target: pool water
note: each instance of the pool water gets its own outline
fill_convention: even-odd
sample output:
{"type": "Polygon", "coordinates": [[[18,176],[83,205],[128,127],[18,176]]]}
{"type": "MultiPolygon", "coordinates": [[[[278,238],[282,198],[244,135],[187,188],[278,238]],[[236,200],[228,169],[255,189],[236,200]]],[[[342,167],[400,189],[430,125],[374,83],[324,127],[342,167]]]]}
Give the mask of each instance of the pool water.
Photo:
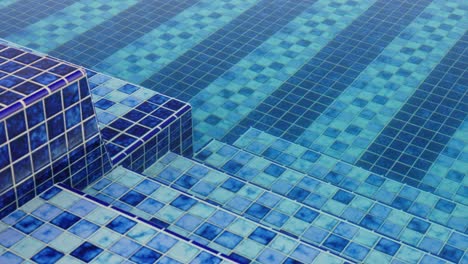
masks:
{"type": "MultiPolygon", "coordinates": [[[[468,263],[467,249],[468,245],[468,164],[468,2],[460,0],[228,0],[135,0],[115,1],[93,0],[2,0],[0,4],[0,38],[121,79],[190,103],[193,108],[193,138],[197,160],[247,181],[251,179],[237,173],[245,168],[263,170],[267,161],[273,161],[297,173],[307,174],[375,201],[385,201],[396,211],[400,210],[446,227],[452,236],[439,238],[441,242],[457,241],[442,249],[432,249],[429,238],[407,234],[410,238],[396,237],[390,227],[382,233],[424,251],[433,253],[445,261],[468,263]],[[260,160],[242,163],[234,153],[255,154],[260,160]],[[389,185],[386,190],[379,189],[385,179],[389,185]],[[363,181],[375,187],[359,187],[363,181]]],[[[111,122],[107,108],[96,105],[98,120],[104,124],[111,122]]],[[[251,185],[274,190],[266,178],[257,177],[251,185]]],[[[294,201],[301,198],[288,192],[298,186],[292,184],[288,190],[278,190],[294,201]]],[[[278,168],[269,170],[269,175],[278,178],[280,173],[278,168]]],[[[336,216],[342,214],[336,211],[313,205],[336,216]]],[[[152,168],[146,175],[161,173],[162,168],[152,168]]],[[[333,199],[344,202],[351,198],[345,195],[333,199]]],[[[361,222],[360,227],[375,229],[361,222]]]]}

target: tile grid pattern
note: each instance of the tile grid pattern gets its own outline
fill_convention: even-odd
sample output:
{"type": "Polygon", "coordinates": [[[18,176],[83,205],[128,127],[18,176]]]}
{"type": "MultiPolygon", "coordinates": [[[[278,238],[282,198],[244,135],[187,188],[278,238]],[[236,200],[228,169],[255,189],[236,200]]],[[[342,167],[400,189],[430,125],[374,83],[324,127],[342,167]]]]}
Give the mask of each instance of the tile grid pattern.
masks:
{"type": "Polygon", "coordinates": [[[438,184],[436,193],[443,193],[447,198],[460,203],[466,204],[468,195],[468,177],[462,173],[466,167],[466,162],[468,162],[468,143],[466,143],[466,138],[468,138],[468,120],[465,120],[446,146],[447,150],[440,154],[429,170],[426,177],[434,179],[438,184]],[[442,177],[442,175],[447,175],[446,177],[442,177]],[[452,196],[445,194],[453,194],[452,196]],[[436,179],[440,179],[440,182],[436,179]]]}
{"type": "Polygon", "coordinates": [[[461,18],[466,14],[462,3],[442,1],[436,0],[424,10],[425,11],[382,51],[382,52],[338,98],[313,122],[295,142],[307,147],[353,164],[368,147],[380,131],[424,79],[443,57],[450,48],[463,34],[467,25],[461,18]]]}
{"type": "Polygon", "coordinates": [[[1,99],[8,107],[2,109],[2,120],[0,126],[0,217],[5,216],[55,183],[64,181],[75,187],[84,186],[103,175],[107,158],[99,132],[86,78],[83,70],[76,67],[45,56],[2,45],[0,55],[3,61],[0,72],[3,76],[0,80],[1,99]]]}
{"type": "MultiPolygon", "coordinates": [[[[413,216],[397,209],[378,203],[373,200],[316,180],[303,174],[290,170],[257,156],[239,150],[222,143],[213,141],[198,155],[205,163],[221,169],[229,174],[265,189],[279,196],[286,197],[297,202],[301,208],[314,208],[320,214],[325,214],[338,223],[344,223],[348,221],[355,224],[357,228],[372,230],[379,236],[394,239],[398,242],[433,254],[452,261],[457,261],[463,256],[464,248],[453,248],[457,238],[468,241],[468,237],[449,228],[433,223],[428,222],[418,217],[413,216]],[[451,259],[451,253],[455,254],[459,257],[451,259]],[[427,247],[437,242],[437,247],[427,247]]],[[[298,223],[294,223],[293,227],[298,228],[298,223]]],[[[286,221],[284,225],[288,226],[286,221]]]]}
{"type": "Polygon", "coordinates": [[[198,246],[189,243],[185,240],[167,233],[137,219],[96,203],[86,198],[59,187],[53,187],[12,214],[2,219],[0,223],[0,263],[19,263],[25,260],[31,260],[37,263],[108,263],[118,263],[126,261],[141,263],[152,263],[156,261],[160,263],[231,263],[231,261],[210,252],[198,246]]]}
{"type": "Polygon", "coordinates": [[[140,83],[187,51],[249,8],[254,5],[258,1],[226,0],[218,1],[202,0],[191,7],[186,9],[173,18],[121,49],[105,59],[93,68],[98,71],[107,73],[135,83],[140,83]]]}
{"type": "Polygon", "coordinates": [[[180,0],[176,1],[156,0],[140,1],[134,5],[99,24],[69,41],[48,52],[51,55],[91,68],[109,56],[163,23],[167,21],[185,9],[196,4],[199,0],[180,0]],[[123,30],[115,30],[115,26],[120,28],[123,30]]]}
{"type": "Polygon", "coordinates": [[[147,177],[124,169],[120,167],[115,170],[93,185],[87,188],[85,192],[94,197],[145,219],[156,224],[165,230],[174,232],[222,253],[242,263],[255,259],[260,263],[280,263],[286,259],[311,263],[340,263],[344,260],[291,238],[252,221],[245,219],[206,202],[200,200],[188,194],[166,186],[154,181],[147,177]],[[286,244],[288,248],[281,248],[286,244]]]}
{"type": "Polygon", "coordinates": [[[263,130],[291,141],[296,140],[311,123],[333,102],[335,97],[339,96],[359,75],[404,28],[414,20],[432,1],[426,0],[409,2],[405,1],[391,1],[381,0],[374,4],[342,31],[294,74],[274,92],[260,103],[255,110],[251,111],[248,116],[239,122],[238,126],[232,129],[225,138],[231,143],[251,126],[263,130]]]}
{"type": "Polygon", "coordinates": [[[432,186],[424,183],[426,173],[439,154],[447,151],[445,146],[467,116],[468,110],[468,31],[460,39],[440,62],[426,79],[400,109],[379,135],[360,158],[356,165],[393,179],[399,180],[420,188],[434,190],[432,186]]]}
{"type": "Polygon", "coordinates": [[[174,144],[170,149],[175,152],[180,153],[187,153],[191,152],[191,108],[188,104],[152,91],[103,74],[97,74],[92,71],[88,71],[90,78],[91,91],[98,118],[101,128],[101,133],[106,142],[106,146],[114,165],[118,164],[128,156],[136,149],[158,135],[162,131],[169,136],[168,145],[174,144]],[[170,131],[165,129],[171,127],[170,131]],[[175,142],[185,142],[178,144],[175,142]]]}
{"type": "Polygon", "coordinates": [[[319,0],[308,8],[230,69],[193,97],[190,101],[194,108],[194,125],[196,141],[195,149],[206,143],[212,138],[221,139],[242,119],[257,106],[257,102],[267,97],[293,73],[322,48],[341,30],[345,28],[374,2],[373,0],[356,2],[345,0],[319,0]]]}
{"type": "Polygon", "coordinates": [[[214,33],[143,82],[143,86],[182,100],[187,101],[238,62],[302,12],[306,7],[315,2],[315,0],[293,1],[263,0],[237,17],[225,26],[214,33]]]}
{"type": "MultiPolygon", "coordinates": [[[[173,154],[169,154],[146,171],[145,175],[170,184],[172,188],[180,188],[200,198],[257,222],[261,223],[289,236],[312,244],[358,262],[363,261],[370,263],[378,259],[384,262],[401,261],[429,263],[433,261],[441,261],[441,259],[424,251],[382,235],[369,231],[365,228],[332,216],[325,212],[316,210],[311,207],[244,181],[233,178],[228,175],[199,164],[191,160],[173,154]]],[[[446,249],[452,249],[449,245],[446,249]]],[[[444,251],[443,255],[449,255],[444,251]]]]}
{"type": "Polygon", "coordinates": [[[298,145],[273,136],[255,129],[251,129],[233,144],[252,153],[266,158],[315,178],[320,179],[347,190],[420,217],[466,233],[468,226],[466,221],[468,209],[466,205],[447,200],[438,196],[375,174],[358,167],[348,164],[298,145]]]}
{"type": "Polygon", "coordinates": [[[123,11],[137,3],[138,0],[115,1],[99,0],[81,0],[67,7],[56,13],[50,15],[33,24],[9,33],[5,38],[12,42],[46,53],[71,40],[123,11]]]}
{"type": "Polygon", "coordinates": [[[4,37],[10,33],[20,30],[25,27],[40,20],[46,16],[54,13],[78,1],[79,0],[46,0],[42,1],[30,0],[23,0],[14,2],[0,9],[3,18],[0,21],[0,37],[4,37]]]}

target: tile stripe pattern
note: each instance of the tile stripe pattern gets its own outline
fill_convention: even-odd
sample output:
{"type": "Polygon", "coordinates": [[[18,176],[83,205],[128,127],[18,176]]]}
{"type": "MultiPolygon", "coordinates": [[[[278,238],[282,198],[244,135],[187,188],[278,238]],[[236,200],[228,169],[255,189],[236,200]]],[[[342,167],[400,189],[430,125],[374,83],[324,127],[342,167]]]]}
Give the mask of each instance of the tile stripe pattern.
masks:
{"type": "Polygon", "coordinates": [[[104,206],[80,195],[60,187],[53,187],[12,214],[2,219],[0,226],[0,263],[22,263],[29,260],[35,263],[94,263],[98,264],[119,263],[183,263],[232,263],[231,261],[190,242],[184,237],[170,234],[132,216],[104,206]]]}
{"type": "Polygon", "coordinates": [[[468,112],[468,76],[467,72],[468,66],[468,33],[466,33],[448,53],[415,92],[380,134],[356,164],[364,168],[385,176],[426,190],[433,191],[432,187],[421,182],[427,171],[440,153],[444,151],[445,146],[466,117],[468,112]]]}
{"type": "Polygon", "coordinates": [[[2,18],[0,21],[0,37],[4,37],[13,32],[19,31],[19,30],[42,19],[46,16],[58,11],[78,1],[79,0],[45,0],[41,1],[33,0],[22,0],[13,3],[0,9],[0,13],[2,14],[2,18]]]}
{"type": "Polygon", "coordinates": [[[305,63],[324,47],[332,39],[376,1],[374,0],[359,1],[359,2],[343,0],[319,0],[308,8],[231,68],[192,98],[190,102],[194,107],[194,131],[196,140],[195,145],[196,150],[213,138],[220,139],[251,111],[255,109],[259,102],[271,94],[275,90],[305,63]]]}
{"type": "Polygon", "coordinates": [[[283,261],[301,261],[299,252],[304,251],[309,256],[308,263],[343,263],[345,260],[332,254],[327,253],[316,247],[312,247],[308,244],[289,237],[253,221],[245,219],[209,203],[202,201],[191,195],[173,188],[163,185],[152,179],[120,167],[84,191],[90,195],[128,212],[132,213],[153,223],[165,230],[179,234],[207,247],[217,251],[241,263],[245,263],[248,259],[255,259],[261,263],[279,263],[283,261]],[[276,245],[285,245],[287,240],[287,248],[276,247],[276,245]],[[246,250],[255,246],[255,250],[246,250]],[[263,235],[264,240],[259,238],[263,235]]]}
{"type": "Polygon", "coordinates": [[[60,11],[50,15],[31,25],[22,29],[10,33],[5,38],[12,42],[46,53],[71,40],[77,36],[84,33],[130,7],[138,2],[138,0],[115,1],[99,0],[82,0],[67,7],[60,11]]]}
{"type": "Polygon", "coordinates": [[[182,11],[198,2],[197,0],[170,1],[158,0],[146,0],[137,3],[124,11],[100,24],[49,52],[50,55],[91,68],[123,47],[142,36],[156,27],[167,21],[182,11]],[[122,30],[114,30],[117,26],[122,30]]]}
{"type": "Polygon", "coordinates": [[[303,173],[309,176],[332,184],[346,190],[363,196],[408,213],[422,218],[428,221],[447,226],[466,234],[468,230],[468,224],[465,220],[468,216],[468,208],[466,204],[456,203],[432,193],[423,191],[368,171],[356,166],[348,164],[335,158],[313,151],[307,148],[260,131],[252,128],[237,140],[233,145],[251,153],[261,156],[287,167],[303,173]]]}
{"type": "MultiPolygon", "coordinates": [[[[169,154],[144,173],[149,177],[153,177],[171,186],[188,192],[193,195],[254,221],[268,226],[290,237],[299,239],[320,247],[343,257],[347,257],[357,262],[375,263],[375,259],[380,259],[381,262],[401,261],[416,262],[416,260],[430,259],[434,261],[440,261],[437,256],[432,255],[407,244],[370,231],[365,228],[335,217],[323,211],[319,211],[308,205],[303,204],[293,198],[284,197],[278,192],[269,190],[202,165],[196,162],[179,156],[169,154]],[[392,245],[386,248],[381,247],[382,243],[392,245]]],[[[228,154],[229,150],[223,148],[222,153],[228,154]]],[[[399,217],[388,216],[394,221],[399,217]]],[[[249,157],[239,155],[240,160],[249,157]]]]}
{"type": "Polygon", "coordinates": [[[425,9],[423,13],[408,26],[399,36],[395,38],[343,93],[313,122],[295,142],[304,146],[345,161],[354,164],[364,152],[401,107],[455,43],[464,35],[467,22],[462,19],[467,13],[468,9],[463,7],[462,3],[435,0],[425,9]]]}
{"type": "Polygon", "coordinates": [[[312,59],[308,62],[269,97],[265,99],[262,103],[234,128],[224,139],[231,143],[251,126],[285,138],[292,141],[296,140],[313,121],[332,103],[334,99],[354,81],[358,76],[403,29],[420,14],[431,1],[425,0],[408,2],[399,0],[395,1],[382,1],[377,2],[338,35],[312,59]]]}
{"type": "Polygon", "coordinates": [[[139,83],[145,80],[187,51],[214,32],[218,30],[249,8],[257,3],[257,1],[231,0],[214,1],[210,0],[201,0],[197,4],[185,10],[156,28],[105,59],[93,68],[97,71],[104,72],[134,83],[139,83]]]}
{"type": "Polygon", "coordinates": [[[435,193],[440,193],[445,197],[461,204],[468,204],[468,178],[466,175],[466,157],[468,157],[468,144],[465,142],[468,137],[468,120],[465,120],[446,146],[446,150],[441,153],[428,171],[423,180],[424,183],[435,187],[436,189],[435,193]]]}
{"type": "Polygon", "coordinates": [[[227,25],[214,33],[187,52],[142,83],[143,86],[184,101],[188,101],[201,90],[205,88],[213,81],[246,56],[303,11],[308,6],[316,1],[314,0],[295,1],[289,0],[285,1],[275,0],[263,0],[237,17],[227,25]]]}

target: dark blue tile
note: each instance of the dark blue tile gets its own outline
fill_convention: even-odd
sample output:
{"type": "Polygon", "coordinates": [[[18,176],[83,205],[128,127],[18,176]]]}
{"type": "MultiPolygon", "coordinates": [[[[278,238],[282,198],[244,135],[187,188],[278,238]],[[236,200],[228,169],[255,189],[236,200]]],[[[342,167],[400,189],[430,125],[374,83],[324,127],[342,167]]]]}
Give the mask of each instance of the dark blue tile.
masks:
{"type": "Polygon", "coordinates": [[[391,205],[396,208],[399,209],[405,210],[405,211],[411,206],[412,202],[410,200],[403,198],[399,196],[397,196],[394,200],[391,205]]]}
{"type": "Polygon", "coordinates": [[[16,184],[17,183],[18,183],[32,174],[31,160],[31,156],[27,156],[13,164],[13,170],[16,184]]]}
{"type": "Polygon", "coordinates": [[[11,73],[20,69],[23,67],[22,65],[13,61],[9,61],[5,63],[0,65],[0,70],[10,73],[11,73]]]}
{"type": "MultiPolygon", "coordinates": [[[[68,212],[63,212],[52,220],[51,223],[60,227],[66,230],[72,226],[82,218],[68,212]]],[[[52,189],[48,191],[50,192],[54,190],[52,189]]]]}
{"type": "Polygon", "coordinates": [[[338,236],[334,235],[330,235],[325,241],[323,245],[324,246],[332,250],[340,252],[346,247],[349,242],[349,240],[347,240],[338,236]]]}
{"type": "Polygon", "coordinates": [[[55,75],[48,73],[42,73],[42,74],[32,79],[32,80],[36,82],[44,85],[48,85],[55,81],[59,79],[59,77],[55,75]]]}
{"type": "Polygon", "coordinates": [[[400,247],[400,244],[384,238],[382,238],[375,247],[376,250],[380,251],[389,255],[394,256],[400,247]]]}
{"type": "Polygon", "coordinates": [[[95,103],[95,105],[96,107],[101,109],[106,110],[115,104],[115,103],[111,101],[104,98],[101,99],[95,103]]]}
{"type": "Polygon", "coordinates": [[[74,71],[78,70],[77,69],[76,67],[73,67],[66,64],[61,64],[49,70],[49,72],[53,73],[60,76],[66,76],[74,71]]]}
{"type": "Polygon", "coordinates": [[[40,59],[42,57],[31,53],[26,53],[20,56],[15,58],[14,60],[20,62],[24,63],[25,64],[29,64],[34,62],[40,59]]]}
{"type": "Polygon", "coordinates": [[[10,145],[6,144],[2,146],[0,146],[0,168],[4,168],[8,165],[10,164],[10,157],[9,150],[9,146],[10,145]]]}
{"type": "Polygon", "coordinates": [[[8,134],[8,137],[10,140],[22,133],[26,132],[26,123],[24,113],[25,112],[21,111],[12,116],[6,120],[6,126],[8,134]]]}
{"type": "Polygon", "coordinates": [[[270,210],[270,209],[264,206],[257,203],[255,203],[251,205],[249,209],[247,209],[245,213],[249,215],[253,216],[259,219],[262,219],[270,210]]]}
{"type": "Polygon", "coordinates": [[[236,174],[243,166],[243,165],[235,161],[231,160],[227,162],[226,163],[226,164],[222,166],[222,169],[227,172],[231,174],[236,174]]]}
{"type": "Polygon", "coordinates": [[[230,178],[222,184],[221,187],[228,190],[232,192],[236,192],[240,190],[245,184],[242,182],[232,178],[230,178]]]}
{"type": "Polygon", "coordinates": [[[263,171],[267,174],[272,176],[276,178],[282,175],[283,173],[286,169],[277,165],[273,164],[271,164],[263,171]]]}
{"type": "Polygon", "coordinates": [[[49,140],[51,140],[64,133],[65,129],[65,124],[63,114],[59,114],[48,121],[47,122],[48,132],[49,140]]]}
{"type": "Polygon", "coordinates": [[[60,92],[56,92],[45,99],[45,103],[46,113],[47,118],[49,118],[54,115],[56,114],[63,109],[62,102],[62,97],[60,92]]]}
{"type": "Polygon", "coordinates": [[[455,207],[455,204],[446,200],[440,198],[435,207],[435,208],[442,211],[451,214],[455,207]]]}
{"type": "Polygon", "coordinates": [[[42,102],[39,102],[26,108],[27,119],[28,127],[31,128],[36,125],[45,120],[45,116],[43,104],[42,102]]]}
{"type": "Polygon", "coordinates": [[[49,189],[41,194],[40,197],[45,200],[48,200],[52,198],[56,195],[62,191],[61,189],[56,187],[53,187],[49,189]]]}
{"type": "Polygon", "coordinates": [[[352,194],[348,192],[341,190],[340,190],[333,196],[333,200],[339,201],[340,202],[344,204],[349,204],[351,202],[355,195],[352,194]]]}
{"type": "Polygon", "coordinates": [[[304,201],[310,193],[310,192],[298,187],[294,187],[287,195],[287,197],[300,202],[304,201]]]}
{"type": "Polygon", "coordinates": [[[24,79],[13,76],[9,75],[11,76],[6,76],[0,79],[0,86],[6,87],[7,88],[11,88],[16,86],[20,84],[24,81],[24,79]]]}
{"type": "Polygon", "coordinates": [[[136,206],[143,201],[146,197],[146,196],[142,194],[135,191],[131,190],[119,199],[120,200],[124,202],[133,206],[136,206]]]}
{"type": "Polygon", "coordinates": [[[193,259],[191,263],[196,264],[217,264],[221,262],[222,260],[219,258],[206,252],[202,252],[194,259],[193,259]]]}
{"type": "MultiPolygon", "coordinates": [[[[1,167],[5,169],[0,170],[0,193],[1,193],[5,190],[12,187],[13,185],[13,179],[11,169],[10,167],[5,167],[7,168],[1,167]]],[[[0,198],[0,205],[5,205],[9,204],[10,201],[6,201],[8,200],[4,198],[3,195],[9,195],[6,193],[1,195],[0,198]]],[[[0,208],[3,208],[3,206],[0,206],[0,208]]],[[[13,195],[14,197],[14,192],[13,195]]]]}
{"type": "Polygon", "coordinates": [[[220,232],[221,234],[222,229],[214,225],[208,223],[204,223],[200,228],[199,227],[195,233],[206,239],[211,240],[213,240],[220,232]]]}
{"type": "MultiPolygon", "coordinates": [[[[26,95],[29,95],[37,91],[42,88],[42,87],[36,84],[29,82],[25,82],[15,87],[14,91],[19,92],[26,95]]],[[[29,78],[25,76],[27,75],[25,74],[33,74],[30,72],[26,72],[28,73],[24,73],[25,78],[29,78]]]]}
{"type": "Polygon", "coordinates": [[[384,219],[383,218],[379,218],[368,214],[361,220],[360,225],[369,229],[375,230],[379,228],[382,223],[384,219]]]}
{"type": "Polygon", "coordinates": [[[124,234],[134,226],[136,225],[136,222],[127,218],[123,216],[117,216],[115,219],[108,224],[107,223],[106,227],[115,231],[121,234],[124,234]]]}
{"type": "Polygon", "coordinates": [[[134,253],[130,259],[136,263],[147,264],[145,263],[151,264],[149,263],[154,263],[163,255],[150,249],[146,247],[143,247],[138,250],[138,251],[134,253]]]}
{"type": "Polygon", "coordinates": [[[189,210],[191,207],[197,203],[198,202],[194,199],[184,195],[181,195],[178,197],[173,201],[172,201],[170,205],[185,211],[189,210]]]}
{"type": "Polygon", "coordinates": [[[131,84],[125,84],[125,85],[119,88],[118,89],[118,90],[127,94],[131,94],[136,91],[141,89],[136,86],[131,84]]]}
{"type": "Polygon", "coordinates": [[[64,256],[64,254],[52,248],[47,246],[31,258],[31,259],[37,263],[42,264],[52,264],[56,262],[64,256]]]}
{"type": "Polygon", "coordinates": [[[407,227],[420,233],[424,234],[430,226],[430,225],[428,222],[421,220],[417,218],[413,218],[409,223],[407,227]]]}
{"type": "Polygon", "coordinates": [[[15,228],[23,232],[24,233],[29,234],[44,224],[44,222],[32,216],[29,215],[23,218],[23,219],[14,225],[15,228]]]}
{"type": "Polygon", "coordinates": [[[260,243],[264,245],[266,245],[270,243],[276,235],[275,233],[271,231],[261,227],[257,227],[249,236],[249,239],[251,239],[260,243]]]}
{"type": "Polygon", "coordinates": [[[462,250],[456,248],[449,245],[446,245],[442,250],[439,255],[441,257],[447,260],[457,263],[459,262],[464,253],[462,250]]]}
{"type": "Polygon", "coordinates": [[[6,142],[7,138],[7,136],[5,126],[5,122],[1,121],[0,124],[0,145],[6,142]]]}
{"type": "Polygon", "coordinates": [[[70,253],[70,255],[87,263],[91,261],[92,260],[104,250],[88,242],[85,242],[82,244],[70,253]]]}
{"type": "Polygon", "coordinates": [[[174,183],[177,184],[177,185],[187,189],[191,189],[198,181],[198,180],[190,176],[186,175],[183,175],[174,183]]]}
{"type": "Polygon", "coordinates": [[[110,124],[110,127],[114,128],[120,131],[124,131],[125,130],[132,125],[132,123],[126,120],[119,118],[110,124]]]}
{"type": "Polygon", "coordinates": [[[308,208],[304,207],[298,210],[298,211],[294,216],[297,218],[307,222],[310,223],[320,214],[308,208]]]}

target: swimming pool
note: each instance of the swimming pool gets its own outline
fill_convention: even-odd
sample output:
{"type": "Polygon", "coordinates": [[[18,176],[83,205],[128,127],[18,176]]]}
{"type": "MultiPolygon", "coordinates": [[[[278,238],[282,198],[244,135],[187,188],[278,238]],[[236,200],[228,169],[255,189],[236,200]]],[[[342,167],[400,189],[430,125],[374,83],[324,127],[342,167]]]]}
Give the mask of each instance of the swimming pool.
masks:
{"type": "MultiPolygon", "coordinates": [[[[468,5],[462,1],[426,0],[409,1],[397,0],[222,0],[218,1],[198,0],[167,1],[155,0],[104,1],[78,0],[56,1],[11,0],[0,2],[0,38],[141,86],[156,92],[190,103],[192,107],[194,159],[250,184],[253,189],[258,186],[303,204],[310,200],[309,206],[348,222],[356,217],[357,225],[436,256],[439,260],[463,263],[467,261],[468,201],[468,120],[468,34],[468,5]],[[356,195],[363,204],[377,202],[389,205],[374,215],[384,218],[402,211],[401,219],[417,216],[420,222],[402,220],[387,224],[362,216],[370,207],[349,205],[356,195]],[[446,237],[428,236],[426,223],[434,223],[444,230],[446,237]],[[306,180],[304,174],[321,181],[323,189],[306,180]],[[341,206],[318,202],[329,198],[341,202],[341,206]],[[259,156],[253,160],[240,160],[251,155],[259,156]]],[[[108,104],[95,104],[98,120],[103,126],[114,121],[108,104]]],[[[327,250],[348,252],[352,261],[370,261],[371,257],[362,258],[348,248],[335,247],[342,240],[331,241],[329,234],[327,250]]],[[[133,104],[129,95],[112,100],[122,104],[118,111],[125,112],[133,104]]],[[[275,227],[278,220],[267,222],[258,207],[252,216],[275,227]]],[[[162,168],[149,168],[145,175],[162,173],[162,168]]],[[[288,234],[296,238],[303,233],[289,230],[288,234]]],[[[94,96],[106,99],[106,95],[94,90],[94,96]]],[[[237,189],[237,182],[224,189],[237,189]]],[[[192,189],[183,184],[179,188],[192,189]]],[[[170,169],[171,163],[163,165],[170,169]]]]}

